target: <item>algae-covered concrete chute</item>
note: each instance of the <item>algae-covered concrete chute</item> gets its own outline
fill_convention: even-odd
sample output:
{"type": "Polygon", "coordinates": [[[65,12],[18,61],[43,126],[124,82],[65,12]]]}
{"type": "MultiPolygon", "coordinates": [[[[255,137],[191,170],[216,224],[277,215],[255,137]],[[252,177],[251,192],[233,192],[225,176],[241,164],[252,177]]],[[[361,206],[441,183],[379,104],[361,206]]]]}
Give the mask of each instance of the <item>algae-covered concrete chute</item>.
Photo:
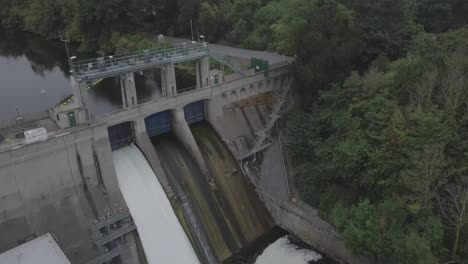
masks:
{"type": "Polygon", "coordinates": [[[185,194],[190,200],[197,218],[217,259],[221,261],[225,259],[242,246],[236,236],[236,233],[230,225],[226,215],[221,211],[217,202],[209,186],[208,182],[196,163],[183,146],[174,135],[170,134],[158,137],[154,137],[152,140],[156,150],[159,154],[161,164],[165,172],[171,180],[173,185],[178,183],[185,194]]]}
{"type": "Polygon", "coordinates": [[[222,205],[224,211],[232,215],[231,222],[239,226],[239,231],[238,235],[244,245],[251,243],[267,231],[272,227],[272,222],[267,210],[262,204],[252,187],[244,176],[236,160],[224,143],[214,130],[208,123],[203,122],[192,126],[192,132],[205,159],[210,173],[213,178],[211,185],[217,198],[222,205]]]}

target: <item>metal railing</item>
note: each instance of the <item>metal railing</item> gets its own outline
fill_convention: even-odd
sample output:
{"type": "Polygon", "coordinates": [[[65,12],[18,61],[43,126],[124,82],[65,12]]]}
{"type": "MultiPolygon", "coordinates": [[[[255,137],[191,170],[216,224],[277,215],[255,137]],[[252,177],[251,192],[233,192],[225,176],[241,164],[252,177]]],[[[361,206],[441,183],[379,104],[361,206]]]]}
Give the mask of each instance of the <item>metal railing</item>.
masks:
{"type": "Polygon", "coordinates": [[[210,53],[210,56],[214,59],[220,63],[225,65],[235,72],[241,75],[241,76],[245,76],[246,74],[245,70],[244,72],[239,65],[235,65],[229,62],[225,59],[219,56],[212,53],[210,53]]]}
{"type": "Polygon", "coordinates": [[[177,95],[179,95],[193,90],[197,89],[197,88],[196,84],[195,86],[185,87],[186,88],[177,89],[177,95]]]}
{"type": "MultiPolygon", "coordinates": [[[[263,75],[263,72],[256,72],[258,73],[253,73],[247,76],[238,76],[238,78],[226,81],[222,83],[216,84],[212,84],[209,86],[196,89],[192,89],[187,91],[180,91],[185,89],[179,90],[177,94],[168,96],[163,96],[152,98],[146,98],[138,102],[138,108],[146,104],[150,104],[174,98],[183,94],[195,93],[198,92],[209,89],[216,89],[228,83],[232,83],[241,79],[253,77],[259,75],[263,75]]],[[[102,120],[118,114],[129,109],[121,107],[120,109],[116,109],[112,111],[104,113],[99,114],[94,116],[93,121],[102,120]]],[[[289,64],[279,64],[269,70],[270,72],[288,67],[289,67],[289,64]]],[[[269,145],[264,146],[266,149],[269,145]]],[[[256,82],[260,82],[264,80],[260,80],[256,82]]],[[[238,75],[237,73],[232,75],[238,75]]],[[[239,157],[237,158],[244,159],[239,157]]]]}
{"type": "Polygon", "coordinates": [[[280,95],[274,108],[269,116],[269,119],[265,127],[265,128],[255,132],[256,136],[252,149],[237,156],[238,159],[241,160],[245,159],[257,153],[262,151],[272,145],[270,134],[271,129],[275,126],[277,120],[281,117],[280,113],[285,104],[287,100],[287,96],[291,87],[292,82],[292,78],[287,78],[285,84],[282,84],[280,95]]]}
{"type": "Polygon", "coordinates": [[[165,63],[174,59],[192,55],[204,55],[208,54],[208,48],[206,43],[195,42],[195,43],[180,44],[174,47],[160,49],[162,48],[144,50],[131,53],[109,56],[74,62],[72,61],[70,65],[73,74],[81,76],[86,75],[91,75],[106,72],[110,72],[125,68],[138,66],[148,64],[165,63]]]}

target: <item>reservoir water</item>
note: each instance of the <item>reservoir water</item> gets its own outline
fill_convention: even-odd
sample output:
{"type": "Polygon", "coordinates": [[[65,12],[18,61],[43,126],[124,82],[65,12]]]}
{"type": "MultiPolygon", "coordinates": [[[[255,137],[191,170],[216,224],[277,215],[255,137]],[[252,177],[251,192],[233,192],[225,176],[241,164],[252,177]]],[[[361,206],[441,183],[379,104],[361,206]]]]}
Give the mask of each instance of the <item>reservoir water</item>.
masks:
{"type": "MultiPolygon", "coordinates": [[[[69,78],[70,74],[66,51],[63,43],[53,40],[48,40],[42,37],[30,33],[6,31],[0,29],[0,121],[11,120],[17,117],[17,110],[23,115],[44,111],[56,105],[71,95],[72,91],[69,78]]],[[[114,111],[120,108],[122,103],[119,80],[118,78],[106,78],[87,91],[90,114],[95,116],[114,111]]],[[[140,102],[158,98],[160,94],[160,77],[159,70],[134,73],[138,100],[140,102]]],[[[177,69],[177,86],[182,89],[195,84],[195,77],[190,70],[177,69]]],[[[77,61],[94,55],[76,53],[71,47],[71,55],[77,56],[77,61]]]]}
{"type": "Polygon", "coordinates": [[[31,113],[45,110],[56,104],[71,93],[71,88],[67,73],[68,69],[64,47],[58,42],[47,41],[44,38],[35,36],[31,34],[6,32],[0,30],[0,120],[4,120],[11,119],[16,117],[16,107],[23,114],[31,113]]]}

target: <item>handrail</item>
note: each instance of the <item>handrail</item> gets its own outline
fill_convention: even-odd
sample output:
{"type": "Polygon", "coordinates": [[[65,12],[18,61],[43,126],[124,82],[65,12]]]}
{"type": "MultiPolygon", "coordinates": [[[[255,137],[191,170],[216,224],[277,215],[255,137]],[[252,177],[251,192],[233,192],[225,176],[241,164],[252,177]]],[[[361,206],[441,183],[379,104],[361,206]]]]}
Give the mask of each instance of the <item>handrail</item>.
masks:
{"type": "Polygon", "coordinates": [[[229,67],[230,69],[239,74],[242,76],[245,76],[245,73],[241,71],[241,67],[239,66],[235,66],[226,60],[213,54],[214,53],[210,53],[210,56],[214,59],[220,63],[221,63],[229,67]]]}
{"type": "Polygon", "coordinates": [[[168,49],[151,49],[139,51],[132,53],[111,56],[96,58],[74,62],[70,62],[70,65],[72,72],[78,75],[83,75],[88,73],[92,73],[105,71],[109,71],[130,66],[156,62],[157,61],[161,61],[168,60],[180,57],[180,55],[184,56],[189,55],[196,55],[198,54],[203,55],[208,53],[208,48],[205,43],[191,43],[189,44],[184,44],[168,49]]]}
{"type": "MultiPolygon", "coordinates": [[[[225,82],[219,84],[211,85],[210,86],[197,89],[190,90],[185,92],[169,96],[163,96],[142,101],[136,106],[134,107],[140,107],[146,104],[149,104],[165,100],[176,98],[177,96],[184,95],[190,93],[198,92],[203,90],[214,89],[218,88],[223,85],[237,81],[241,79],[248,78],[260,75],[263,75],[263,72],[258,72],[248,76],[243,76],[237,79],[235,79],[225,82]]],[[[97,121],[99,119],[103,119],[115,114],[128,110],[129,109],[122,108],[109,112],[100,114],[93,117],[93,121],[97,121]]],[[[279,70],[283,68],[289,67],[289,63],[285,65],[280,65],[273,69],[270,69],[270,73],[274,70],[279,70]]]]}
{"type": "MultiPolygon", "coordinates": [[[[123,53],[110,56],[107,56],[107,57],[116,59],[121,58],[125,58],[134,57],[135,55],[144,54],[148,52],[162,53],[166,52],[170,52],[176,50],[186,49],[190,47],[204,47],[206,46],[202,43],[191,43],[187,44],[179,44],[175,46],[168,48],[152,48],[144,50],[140,50],[132,52],[127,53],[123,53]]],[[[77,62],[71,64],[75,65],[78,64],[82,64],[96,61],[101,58],[105,58],[103,57],[100,57],[96,58],[88,59],[76,61],[77,62]]]]}

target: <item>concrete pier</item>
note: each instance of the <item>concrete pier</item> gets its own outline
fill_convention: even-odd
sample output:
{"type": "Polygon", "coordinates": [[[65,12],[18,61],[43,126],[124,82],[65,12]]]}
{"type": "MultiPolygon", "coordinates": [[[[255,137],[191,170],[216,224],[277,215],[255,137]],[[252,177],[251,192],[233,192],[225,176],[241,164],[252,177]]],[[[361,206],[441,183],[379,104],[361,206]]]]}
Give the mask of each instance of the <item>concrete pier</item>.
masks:
{"type": "Polygon", "coordinates": [[[131,108],[137,105],[137,98],[135,82],[134,74],[135,73],[131,72],[125,74],[121,76],[121,90],[123,105],[124,108],[131,108]]]}
{"type": "Polygon", "coordinates": [[[206,56],[196,62],[196,69],[197,85],[197,89],[202,88],[208,87],[210,84],[210,73],[209,62],[209,58],[210,57],[206,56]]]}
{"type": "Polygon", "coordinates": [[[176,89],[176,84],[175,67],[174,63],[170,63],[161,67],[161,82],[162,96],[165,97],[172,96],[177,94],[176,89]]]}
{"type": "Polygon", "coordinates": [[[99,128],[79,131],[51,139],[47,141],[31,144],[18,149],[0,153],[0,178],[3,182],[0,186],[0,212],[0,251],[5,251],[35,236],[39,236],[48,232],[53,234],[69,259],[74,263],[85,263],[98,256],[89,233],[89,225],[98,217],[102,217],[118,208],[126,208],[111,169],[113,163],[108,161],[110,149],[106,147],[109,143],[99,136],[99,128]],[[101,170],[97,170],[93,152],[93,148],[96,152],[101,170]]]}
{"type": "Polygon", "coordinates": [[[178,138],[183,144],[190,153],[197,163],[202,173],[207,177],[209,177],[207,166],[195,139],[185,119],[184,108],[179,108],[171,111],[173,131],[178,138]]]}
{"type": "Polygon", "coordinates": [[[163,187],[165,189],[166,193],[171,192],[169,182],[166,175],[161,166],[159,157],[153,146],[149,137],[146,130],[145,122],[143,118],[138,118],[134,124],[135,140],[138,146],[146,158],[158,178],[160,183],[163,187]]]}

